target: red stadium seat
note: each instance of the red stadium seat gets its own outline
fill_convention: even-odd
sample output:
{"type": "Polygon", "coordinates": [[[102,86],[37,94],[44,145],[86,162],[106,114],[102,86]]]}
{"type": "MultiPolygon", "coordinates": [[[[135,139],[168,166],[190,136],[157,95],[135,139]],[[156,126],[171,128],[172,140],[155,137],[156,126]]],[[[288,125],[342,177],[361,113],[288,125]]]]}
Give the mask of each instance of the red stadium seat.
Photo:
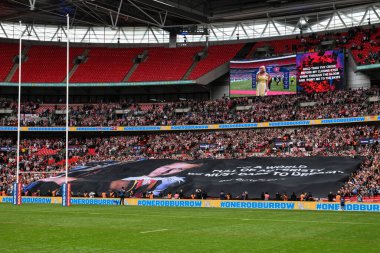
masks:
{"type": "Polygon", "coordinates": [[[19,48],[17,44],[0,44],[0,81],[4,81],[7,76],[12,68],[14,64],[13,63],[13,59],[19,52],[19,48]]]}
{"type": "Polygon", "coordinates": [[[241,48],[242,48],[243,44],[231,44],[233,45],[210,46],[208,49],[208,55],[198,63],[191,73],[188,79],[193,80],[197,79],[207,73],[229,61],[236,55],[241,48]]]}
{"type": "MultiPolygon", "coordinates": [[[[27,53],[27,60],[23,63],[22,68],[22,82],[39,83],[59,83],[64,81],[66,77],[66,47],[50,46],[32,46],[27,53]]],[[[70,69],[74,66],[73,61],[77,56],[81,55],[84,49],[82,48],[70,48],[70,69]]],[[[18,82],[18,75],[16,74],[12,77],[12,82],[18,82]]]]}
{"type": "Polygon", "coordinates": [[[197,52],[200,52],[204,47],[184,47],[182,48],[154,48],[148,49],[148,57],[146,61],[140,64],[131,77],[129,81],[133,82],[150,81],[174,81],[182,79],[193,62],[193,58],[197,52]]]}
{"type": "Polygon", "coordinates": [[[74,73],[70,80],[70,81],[74,83],[95,82],[101,83],[114,82],[122,82],[129,71],[133,65],[133,59],[139,54],[143,52],[143,48],[92,48],[89,52],[87,62],[80,64],[78,68],[74,73]]]}

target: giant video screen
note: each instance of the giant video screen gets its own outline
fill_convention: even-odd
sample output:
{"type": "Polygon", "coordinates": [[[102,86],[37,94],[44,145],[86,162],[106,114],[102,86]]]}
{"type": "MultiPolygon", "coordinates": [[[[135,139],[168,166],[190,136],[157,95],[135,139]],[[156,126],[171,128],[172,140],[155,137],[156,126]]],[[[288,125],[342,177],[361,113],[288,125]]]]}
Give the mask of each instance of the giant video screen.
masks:
{"type": "Polygon", "coordinates": [[[299,92],[314,93],[326,92],[335,90],[344,89],[345,83],[345,74],[344,69],[345,65],[344,50],[331,50],[329,51],[324,51],[301,54],[297,55],[296,59],[297,69],[297,78],[298,90],[299,92]]]}
{"type": "Polygon", "coordinates": [[[273,58],[262,60],[252,60],[230,61],[230,97],[262,96],[285,95],[296,94],[297,90],[297,84],[296,80],[297,76],[296,61],[296,55],[283,57],[273,58]]]}

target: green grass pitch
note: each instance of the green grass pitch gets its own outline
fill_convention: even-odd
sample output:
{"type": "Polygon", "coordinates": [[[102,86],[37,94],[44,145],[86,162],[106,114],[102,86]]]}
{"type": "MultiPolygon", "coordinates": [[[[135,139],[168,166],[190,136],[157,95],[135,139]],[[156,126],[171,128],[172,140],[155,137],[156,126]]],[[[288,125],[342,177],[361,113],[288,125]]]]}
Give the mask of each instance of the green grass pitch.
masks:
{"type": "Polygon", "coordinates": [[[252,80],[243,80],[241,81],[231,81],[230,85],[230,89],[233,90],[252,90],[252,80]]]}
{"type": "Polygon", "coordinates": [[[348,252],[380,252],[380,217],[378,213],[305,211],[254,210],[239,209],[179,208],[124,206],[80,206],[62,207],[58,205],[48,205],[26,204],[15,206],[8,204],[0,204],[0,253],[13,252],[77,252],[153,252],[259,252],[316,252],[320,253],[333,252],[343,253],[348,252]]]}

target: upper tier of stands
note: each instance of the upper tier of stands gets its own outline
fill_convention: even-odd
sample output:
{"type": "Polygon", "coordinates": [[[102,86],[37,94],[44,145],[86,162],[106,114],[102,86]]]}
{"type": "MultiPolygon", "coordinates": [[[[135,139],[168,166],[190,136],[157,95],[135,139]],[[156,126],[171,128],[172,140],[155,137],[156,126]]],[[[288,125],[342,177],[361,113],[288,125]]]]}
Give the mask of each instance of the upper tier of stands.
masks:
{"type": "Polygon", "coordinates": [[[18,53],[19,48],[17,44],[0,44],[0,82],[4,81],[5,79],[9,73],[13,66],[13,59],[18,53]]]}
{"type": "MultiPolygon", "coordinates": [[[[214,46],[209,46],[207,57],[197,62],[194,60],[197,53],[202,51],[205,47],[161,48],[151,48],[147,49],[147,56],[145,60],[136,67],[128,81],[134,82],[153,81],[174,81],[183,79],[185,75],[194,62],[195,67],[188,79],[196,79],[212,70],[229,61],[236,55],[243,44],[232,44],[234,45],[214,46]]],[[[134,64],[133,60],[145,50],[142,48],[89,48],[84,62],[78,65],[77,69],[73,73],[69,82],[76,83],[102,83],[123,82],[134,64]]],[[[26,53],[26,60],[22,66],[22,81],[28,83],[59,83],[64,81],[66,77],[66,48],[55,46],[41,46],[31,46],[26,53]]],[[[14,64],[13,59],[18,53],[18,44],[0,44],[0,48],[2,56],[0,60],[0,81],[4,81],[9,72],[14,64]]],[[[85,49],[72,47],[70,50],[70,70],[74,65],[74,59],[79,56],[83,55],[85,49]]],[[[14,74],[10,82],[18,82],[18,75],[14,74]]]]}
{"type": "Polygon", "coordinates": [[[304,52],[312,51],[323,50],[323,45],[321,45],[325,43],[329,44],[330,43],[334,46],[332,47],[338,49],[340,48],[345,49],[349,47],[349,42],[350,42],[360,36],[359,32],[352,31],[354,32],[349,34],[346,32],[341,33],[317,34],[312,34],[294,38],[290,39],[285,39],[266,41],[261,41],[256,43],[248,54],[246,58],[254,58],[266,56],[278,56],[294,54],[304,52]]]}
{"type": "Polygon", "coordinates": [[[196,53],[202,51],[203,47],[185,47],[181,48],[152,48],[148,50],[148,55],[146,61],[142,62],[134,72],[129,81],[133,82],[150,81],[170,81],[181,80],[184,76],[194,61],[194,57],[196,53]]]}
{"type": "Polygon", "coordinates": [[[321,34],[313,34],[294,39],[286,39],[267,41],[261,41],[256,43],[248,54],[246,58],[253,58],[265,56],[277,56],[293,54],[299,52],[323,50],[323,43],[332,44],[333,48],[351,50],[354,59],[358,65],[364,65],[379,63],[380,41],[380,29],[377,28],[365,29],[358,27],[349,29],[348,32],[321,34]]]}
{"type": "Polygon", "coordinates": [[[380,45],[380,29],[376,29],[378,30],[374,30],[370,33],[367,31],[361,31],[359,32],[350,46],[351,51],[356,62],[360,65],[365,65],[378,63],[379,59],[380,45]]]}
{"type": "Polygon", "coordinates": [[[282,39],[284,40],[263,41],[258,42],[254,45],[249,53],[248,52],[247,58],[255,58],[255,53],[258,49],[267,47],[273,49],[272,54],[275,55],[281,55],[288,54],[296,52],[298,50],[303,52],[304,48],[301,43],[301,39],[282,39]],[[292,50],[296,48],[297,50],[292,50]]]}
{"type": "Polygon", "coordinates": [[[218,46],[213,46],[209,47],[206,58],[200,61],[195,67],[191,73],[189,77],[190,80],[194,80],[211,71],[212,70],[229,61],[236,55],[238,51],[242,48],[243,44],[234,44],[230,45],[218,46]]]}
{"type": "MultiPolygon", "coordinates": [[[[66,77],[66,48],[62,47],[54,46],[43,46],[37,45],[30,48],[26,54],[27,59],[22,65],[22,77],[21,75],[22,82],[31,83],[59,83],[64,81],[66,77]]],[[[70,70],[73,66],[73,60],[79,55],[81,55],[84,50],[83,48],[70,48],[70,70]]],[[[13,82],[18,82],[18,75],[14,74],[11,80],[13,82]]]]}
{"type": "Polygon", "coordinates": [[[71,82],[76,83],[91,82],[95,83],[116,82],[121,82],[125,77],[133,65],[133,59],[139,54],[143,52],[143,48],[93,48],[89,50],[87,61],[84,63],[79,65],[78,69],[74,73],[70,80],[71,82]]]}
{"type": "MultiPolygon", "coordinates": [[[[244,44],[212,45],[206,50],[202,47],[164,48],[146,48],[147,56],[143,63],[138,64],[127,81],[135,82],[152,81],[174,81],[184,79],[195,80],[215,69],[234,58],[242,48],[244,44]],[[207,51],[206,56],[197,63],[195,55],[204,50],[207,51]]],[[[251,58],[287,55],[299,52],[324,50],[323,44],[331,44],[333,48],[349,49],[358,65],[379,63],[380,39],[380,29],[373,29],[353,28],[344,33],[311,34],[296,38],[267,41],[260,41],[254,44],[246,58],[251,58]]],[[[80,83],[87,82],[121,82],[125,80],[133,65],[133,59],[143,52],[143,48],[134,49],[128,48],[88,48],[87,58],[73,73],[71,81],[80,83]]],[[[55,83],[64,82],[66,75],[66,48],[55,46],[43,46],[35,45],[26,50],[26,60],[23,64],[22,82],[35,83],[55,83]]],[[[4,81],[14,64],[13,59],[18,53],[18,44],[0,44],[0,81],[4,81]]],[[[70,57],[70,70],[74,65],[73,60],[78,56],[84,54],[85,48],[71,48],[70,57]]],[[[11,80],[13,82],[18,82],[18,76],[16,71],[11,80]]]]}

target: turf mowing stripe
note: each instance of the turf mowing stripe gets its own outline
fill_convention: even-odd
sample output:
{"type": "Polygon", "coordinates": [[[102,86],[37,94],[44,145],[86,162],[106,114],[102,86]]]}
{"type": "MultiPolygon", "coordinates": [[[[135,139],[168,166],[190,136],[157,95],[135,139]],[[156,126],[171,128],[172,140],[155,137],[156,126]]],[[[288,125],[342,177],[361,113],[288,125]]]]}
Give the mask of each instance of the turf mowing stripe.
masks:
{"type": "MultiPolygon", "coordinates": [[[[265,221],[288,222],[309,223],[313,223],[336,224],[340,224],[361,225],[378,225],[377,223],[373,223],[351,222],[345,222],[331,221],[309,220],[296,220],[270,219],[254,218],[252,219],[243,219],[246,221],[265,221]]],[[[82,212],[74,211],[73,214],[76,213],[85,213],[91,215],[103,215],[126,216],[132,216],[155,217],[167,217],[166,215],[154,214],[148,214],[118,213],[111,213],[107,212],[101,213],[94,213],[82,212]]],[[[231,220],[243,220],[240,218],[235,218],[208,216],[197,216],[197,218],[208,219],[231,220]]],[[[173,218],[184,218],[186,219],[194,217],[192,216],[170,216],[173,218]]],[[[55,211],[47,211],[43,210],[38,212],[60,214],[55,211]]],[[[304,212],[306,211],[301,211],[304,212]]]]}
{"type": "Polygon", "coordinates": [[[139,232],[143,234],[147,233],[150,233],[161,232],[169,230],[167,229],[161,229],[157,230],[145,231],[139,232]]]}
{"type": "MultiPolygon", "coordinates": [[[[336,224],[341,224],[360,225],[379,225],[375,223],[352,222],[345,222],[331,221],[309,220],[292,220],[274,219],[270,219],[254,218],[252,219],[241,219],[244,221],[268,221],[285,222],[289,222],[310,223],[315,223],[336,224]]],[[[101,216],[102,215],[106,214],[110,215],[129,216],[136,216],[155,217],[167,217],[166,215],[152,214],[147,215],[145,214],[129,214],[105,213],[101,213],[101,216]]],[[[225,217],[203,216],[197,216],[197,218],[211,219],[230,220],[238,220],[242,218],[229,218],[225,217]]],[[[184,219],[192,218],[192,216],[170,216],[173,218],[186,218],[184,219]]],[[[100,213],[90,213],[88,214],[99,215],[100,213]]]]}

